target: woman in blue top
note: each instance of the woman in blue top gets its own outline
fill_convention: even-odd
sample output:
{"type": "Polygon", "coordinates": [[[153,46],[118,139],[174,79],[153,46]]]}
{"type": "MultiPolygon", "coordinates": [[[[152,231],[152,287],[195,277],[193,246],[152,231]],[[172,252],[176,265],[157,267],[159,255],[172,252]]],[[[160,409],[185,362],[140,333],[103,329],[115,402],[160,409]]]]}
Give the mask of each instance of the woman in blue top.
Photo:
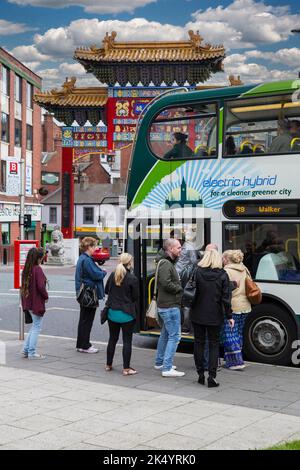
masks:
{"type": "MultiPolygon", "coordinates": [[[[103,280],[106,275],[106,271],[102,270],[95,262],[92,257],[93,254],[97,245],[96,239],[89,237],[85,237],[82,241],[80,247],[82,253],[77,262],[75,278],[76,296],[78,297],[80,289],[82,283],[91,287],[96,287],[99,301],[105,297],[104,290],[103,280]]],[[[94,348],[90,342],[90,335],[96,311],[96,308],[84,307],[80,306],[80,317],[78,327],[77,343],[76,347],[79,352],[86,353],[97,353],[98,349],[94,348]]]]}
{"type": "Polygon", "coordinates": [[[107,348],[107,361],[105,371],[111,371],[116,345],[119,338],[120,329],[122,329],[123,343],[123,375],[134,375],[138,372],[130,366],[131,355],[132,351],[132,337],[134,329],[134,325],[136,320],[137,306],[139,295],[139,285],[138,280],[132,272],[132,257],[129,253],[124,253],[120,256],[120,260],[115,271],[110,276],[105,287],[105,292],[108,296],[107,304],[108,308],[109,340],[107,348]]]}

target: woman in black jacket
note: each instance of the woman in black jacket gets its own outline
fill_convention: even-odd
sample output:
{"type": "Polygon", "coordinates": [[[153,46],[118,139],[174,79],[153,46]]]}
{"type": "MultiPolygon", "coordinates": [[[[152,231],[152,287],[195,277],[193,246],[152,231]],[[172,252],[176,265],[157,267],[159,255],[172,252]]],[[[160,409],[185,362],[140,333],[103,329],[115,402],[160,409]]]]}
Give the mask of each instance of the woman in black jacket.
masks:
{"type": "Polygon", "coordinates": [[[219,386],[216,380],[219,346],[219,339],[221,327],[225,314],[232,328],[234,325],[234,320],[232,320],[231,307],[231,290],[228,275],[222,267],[222,256],[215,250],[205,251],[203,258],[199,263],[195,273],[196,291],[191,311],[191,319],[194,330],[194,358],[197,371],[199,376],[198,383],[205,385],[204,351],[206,332],[208,336],[209,346],[209,368],[208,387],[215,387],[219,386]]]}
{"type": "Polygon", "coordinates": [[[120,260],[115,271],[110,276],[105,287],[105,292],[108,296],[107,304],[108,308],[109,340],[107,348],[107,361],[105,371],[111,371],[116,345],[119,338],[120,329],[122,329],[123,343],[123,375],[134,375],[138,372],[130,366],[131,355],[132,351],[132,338],[137,310],[137,303],[139,296],[139,285],[138,280],[135,275],[131,272],[132,268],[132,257],[129,253],[124,253],[120,256],[120,260]]]}

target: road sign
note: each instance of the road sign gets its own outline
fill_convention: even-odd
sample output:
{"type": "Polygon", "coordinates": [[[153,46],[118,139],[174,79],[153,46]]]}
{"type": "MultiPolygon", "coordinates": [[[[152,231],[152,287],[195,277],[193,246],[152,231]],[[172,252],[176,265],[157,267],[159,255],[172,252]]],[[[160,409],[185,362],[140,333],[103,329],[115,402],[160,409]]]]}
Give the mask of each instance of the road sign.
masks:
{"type": "Polygon", "coordinates": [[[16,159],[12,160],[13,159],[7,159],[6,172],[6,194],[10,196],[18,196],[20,193],[20,164],[16,159]]]}

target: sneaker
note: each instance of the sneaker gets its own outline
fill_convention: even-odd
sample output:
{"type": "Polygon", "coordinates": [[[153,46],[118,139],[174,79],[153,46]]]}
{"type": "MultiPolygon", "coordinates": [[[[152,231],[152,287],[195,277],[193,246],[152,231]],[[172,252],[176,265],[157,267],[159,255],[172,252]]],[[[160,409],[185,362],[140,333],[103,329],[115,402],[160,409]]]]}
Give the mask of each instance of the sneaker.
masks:
{"type": "Polygon", "coordinates": [[[163,377],[172,377],[176,378],[177,377],[181,377],[185,376],[185,373],[172,369],[168,371],[163,371],[162,374],[163,377]]]}
{"type": "Polygon", "coordinates": [[[99,349],[95,348],[92,345],[90,348],[86,349],[80,349],[82,348],[77,349],[78,352],[85,353],[94,354],[99,352],[99,349]]]}
{"type": "Polygon", "coordinates": [[[23,358],[28,358],[28,353],[24,351],[21,351],[20,354],[23,358]]]}
{"type": "Polygon", "coordinates": [[[229,367],[229,370],[242,370],[246,367],[243,365],[236,365],[238,366],[233,366],[229,367]]]}
{"type": "Polygon", "coordinates": [[[47,358],[44,356],[36,353],[33,355],[28,355],[28,359],[31,360],[41,360],[47,358]]]}
{"type": "Polygon", "coordinates": [[[217,382],[215,378],[209,377],[207,382],[208,388],[220,387],[218,386],[221,385],[217,382]]]}
{"type": "MultiPolygon", "coordinates": [[[[159,366],[160,365],[156,365],[153,367],[157,370],[162,370],[163,369],[163,365],[159,366]]],[[[177,366],[173,365],[172,368],[174,370],[178,369],[177,368],[177,366]]]]}

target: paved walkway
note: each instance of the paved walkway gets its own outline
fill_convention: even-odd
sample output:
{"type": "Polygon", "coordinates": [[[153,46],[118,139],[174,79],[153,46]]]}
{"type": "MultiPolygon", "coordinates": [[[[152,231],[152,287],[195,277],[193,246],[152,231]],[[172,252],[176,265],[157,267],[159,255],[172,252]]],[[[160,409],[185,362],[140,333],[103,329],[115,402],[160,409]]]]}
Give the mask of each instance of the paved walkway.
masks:
{"type": "Polygon", "coordinates": [[[0,360],[4,363],[3,350],[6,349],[6,361],[0,368],[0,449],[173,449],[246,449],[263,448],[286,440],[300,439],[300,369],[250,364],[242,372],[222,370],[218,377],[221,385],[217,390],[197,385],[192,356],[178,353],[176,360],[177,367],[187,372],[183,379],[166,379],[153,369],[154,350],[134,349],[132,363],[140,372],[137,376],[125,377],[121,376],[121,347],[117,348],[115,370],[109,373],[104,371],[105,355],[105,345],[100,345],[101,351],[95,355],[86,355],[75,352],[73,340],[49,337],[40,337],[40,349],[48,358],[43,361],[29,361],[20,356],[21,345],[15,333],[0,332],[0,360]]]}

